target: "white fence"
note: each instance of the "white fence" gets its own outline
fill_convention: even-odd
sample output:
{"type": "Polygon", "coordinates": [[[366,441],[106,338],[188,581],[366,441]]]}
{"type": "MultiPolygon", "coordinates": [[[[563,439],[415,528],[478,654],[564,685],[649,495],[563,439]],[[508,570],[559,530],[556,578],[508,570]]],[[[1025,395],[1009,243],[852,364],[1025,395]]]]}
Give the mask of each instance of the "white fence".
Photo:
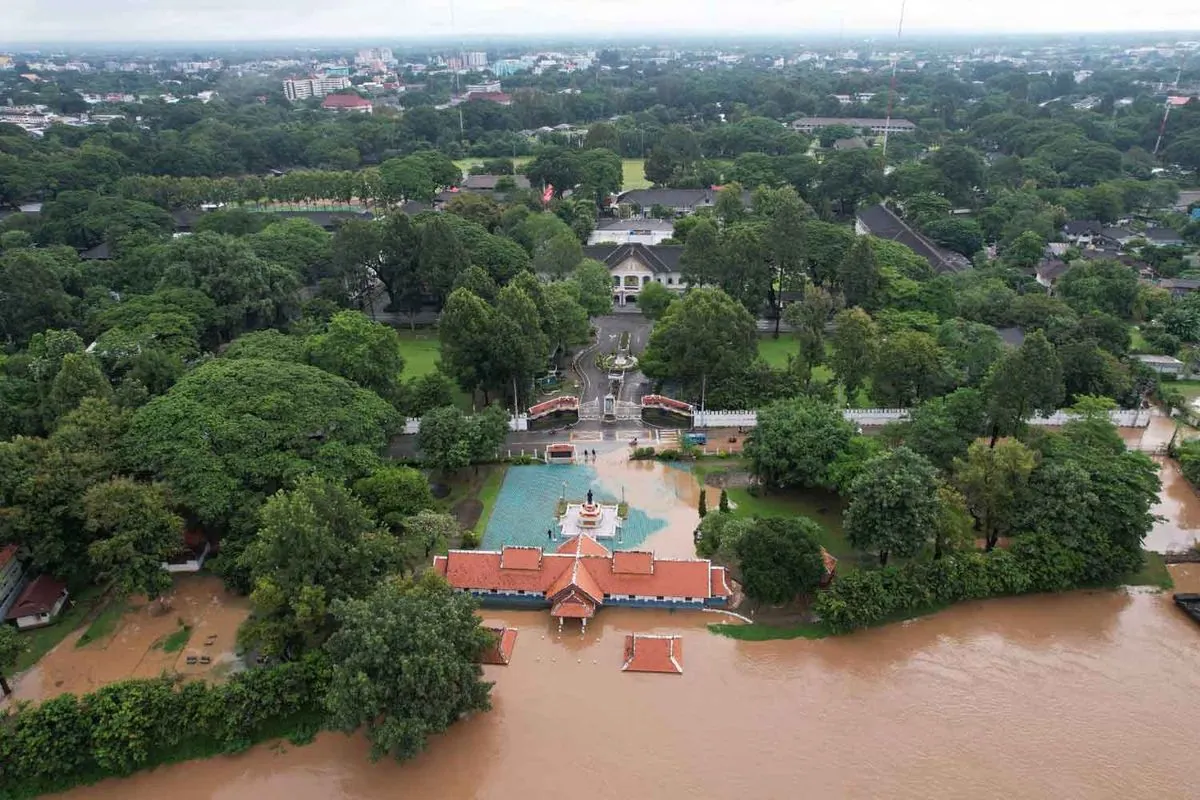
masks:
{"type": "MultiPolygon", "coordinates": [[[[528,415],[523,414],[516,416],[511,416],[509,422],[509,427],[510,431],[519,432],[528,430],[528,415]]],[[[406,418],[403,434],[412,435],[419,433],[420,428],[420,418],[406,418]]]]}
{"type": "MultiPolygon", "coordinates": [[[[694,428],[705,428],[756,427],[757,413],[751,410],[733,411],[706,411],[696,411],[694,418],[694,428]]],[[[844,419],[864,427],[878,427],[908,418],[909,409],[876,409],[844,409],[843,413],[844,419]]],[[[1148,427],[1153,413],[1149,409],[1112,410],[1109,417],[1117,427],[1148,427]]],[[[1067,411],[1059,411],[1052,415],[1027,419],[1029,425],[1055,427],[1063,425],[1075,417],[1067,411]]]]}

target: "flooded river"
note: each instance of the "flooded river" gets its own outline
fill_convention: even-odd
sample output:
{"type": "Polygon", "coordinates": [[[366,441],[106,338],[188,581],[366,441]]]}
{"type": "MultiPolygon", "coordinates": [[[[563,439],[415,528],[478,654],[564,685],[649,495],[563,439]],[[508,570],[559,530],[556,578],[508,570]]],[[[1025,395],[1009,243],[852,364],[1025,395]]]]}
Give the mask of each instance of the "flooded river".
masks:
{"type": "MultiPolygon", "coordinates": [[[[486,620],[520,629],[510,666],[485,668],[494,685],[492,711],[459,723],[411,764],[370,763],[363,738],[324,733],[310,746],[263,745],[241,755],[179,765],[66,793],[72,800],[120,800],[169,797],[173,800],[373,800],[387,798],[510,800],[517,798],[878,798],[1179,798],[1200,796],[1192,770],[1200,695],[1200,629],[1173,606],[1169,595],[1135,589],[1016,598],[964,604],[927,618],[847,636],[816,641],[742,642],[714,635],[704,627],[721,616],[604,608],[581,635],[573,626],[561,635],[545,612],[484,612],[486,620]],[[629,632],[673,633],[684,637],[682,676],[622,672],[624,636],[629,632]]],[[[623,453],[602,453],[594,467],[602,487],[668,524],[645,543],[663,556],[690,556],[699,489],[689,472],[654,462],[625,463],[623,453]]],[[[1159,513],[1167,517],[1146,540],[1150,549],[1170,549],[1200,530],[1200,500],[1167,464],[1159,513]]],[[[1200,591],[1200,564],[1171,567],[1179,591],[1200,591]]],[[[1136,434],[1167,439],[1173,426],[1158,425],[1136,434]]]]}
{"type": "MultiPolygon", "coordinates": [[[[545,614],[522,612],[486,615],[521,629],[511,665],[486,668],[495,685],[494,710],[459,724],[411,764],[369,763],[363,739],[323,733],[310,747],[261,746],[241,756],[184,764],[67,793],[64,797],[95,800],[168,797],[177,800],[440,798],[721,798],[863,797],[916,798],[1155,798],[1196,796],[1192,768],[1200,687],[1200,628],[1172,607],[1169,595],[1133,590],[1008,599],[963,605],[929,618],[836,639],[756,643],[730,640],[704,630],[714,615],[605,609],[581,637],[577,630],[557,636],[545,614]],[[680,633],[686,645],[683,676],[621,672],[623,634],[636,629],[680,633]]],[[[1174,567],[1180,590],[1200,590],[1200,568],[1174,567]]]]}

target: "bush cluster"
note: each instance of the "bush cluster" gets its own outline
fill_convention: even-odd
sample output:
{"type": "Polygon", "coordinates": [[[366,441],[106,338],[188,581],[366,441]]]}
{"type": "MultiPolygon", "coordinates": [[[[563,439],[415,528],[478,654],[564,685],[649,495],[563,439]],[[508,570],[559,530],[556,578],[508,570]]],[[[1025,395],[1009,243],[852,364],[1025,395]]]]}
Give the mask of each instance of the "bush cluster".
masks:
{"type": "Polygon", "coordinates": [[[20,706],[0,716],[0,781],[5,797],[32,796],[111,776],[120,776],[163,763],[242,751],[258,741],[279,736],[308,737],[324,722],[323,700],[332,674],[327,656],[313,652],[301,660],[241,672],[222,685],[211,685],[198,681],[183,683],[172,677],[130,680],[108,685],[83,696],[68,694],[37,704],[20,706]]]}
{"type": "Polygon", "coordinates": [[[1066,548],[1052,537],[1040,533],[1018,537],[1011,549],[952,554],[930,562],[913,562],[871,570],[860,570],[839,576],[829,590],[819,593],[813,609],[834,633],[843,633],[964,601],[1037,592],[1057,592],[1094,584],[1093,576],[1103,574],[1102,565],[1092,562],[1102,554],[1091,557],[1079,551],[1066,548]]]}

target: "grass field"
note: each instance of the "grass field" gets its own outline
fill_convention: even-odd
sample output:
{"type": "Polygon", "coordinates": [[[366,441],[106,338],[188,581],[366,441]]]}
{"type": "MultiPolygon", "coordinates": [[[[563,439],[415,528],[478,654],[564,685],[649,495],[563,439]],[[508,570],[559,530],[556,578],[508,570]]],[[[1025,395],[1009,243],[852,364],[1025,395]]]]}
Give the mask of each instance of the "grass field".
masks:
{"type": "MultiPolygon", "coordinates": [[[[653,184],[644,177],[644,160],[635,158],[622,159],[622,190],[649,188],[653,184]]],[[[481,158],[455,159],[454,164],[466,175],[472,165],[480,164],[485,160],[481,158]]],[[[533,159],[528,156],[521,156],[513,159],[518,170],[533,159]]]]}
{"type": "Polygon", "coordinates": [[[96,617],[84,633],[75,643],[76,648],[83,647],[92,642],[107,638],[115,631],[120,620],[126,609],[126,604],[122,602],[112,602],[96,617]]]}
{"type": "MultiPolygon", "coordinates": [[[[758,355],[772,367],[778,369],[785,369],[788,364],[788,357],[798,355],[799,351],[799,341],[795,333],[780,333],[779,337],[775,338],[771,335],[761,336],[758,341],[758,355]]],[[[826,365],[822,364],[813,368],[813,379],[818,383],[828,383],[834,379],[832,370],[826,365]]]]}
{"type": "Polygon", "coordinates": [[[1180,391],[1188,400],[1193,400],[1200,397],[1200,380],[1182,380],[1178,381],[1163,381],[1162,386],[1180,391]]]}
{"type": "Polygon", "coordinates": [[[507,465],[500,465],[500,467],[491,470],[486,477],[479,491],[478,498],[483,506],[479,519],[474,526],[474,531],[481,539],[484,532],[497,499],[507,470],[507,465]]]}
{"type": "Polygon", "coordinates": [[[435,371],[440,357],[440,344],[436,332],[431,330],[413,331],[405,331],[397,331],[401,340],[401,351],[404,361],[403,379],[420,377],[435,371]]]}
{"type": "Polygon", "coordinates": [[[650,181],[646,179],[644,172],[644,160],[640,159],[622,159],[622,172],[623,176],[622,185],[622,190],[641,189],[649,188],[652,185],[650,181]]]}

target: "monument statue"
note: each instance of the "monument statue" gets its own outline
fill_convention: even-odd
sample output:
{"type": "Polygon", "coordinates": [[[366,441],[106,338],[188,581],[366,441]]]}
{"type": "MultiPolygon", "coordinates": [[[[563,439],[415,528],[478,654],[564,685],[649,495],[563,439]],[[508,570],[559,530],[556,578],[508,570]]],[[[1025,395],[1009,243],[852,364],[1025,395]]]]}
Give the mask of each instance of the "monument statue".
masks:
{"type": "Polygon", "coordinates": [[[593,505],[593,492],[589,489],[586,496],[587,500],[586,501],[588,505],[593,505]]]}

